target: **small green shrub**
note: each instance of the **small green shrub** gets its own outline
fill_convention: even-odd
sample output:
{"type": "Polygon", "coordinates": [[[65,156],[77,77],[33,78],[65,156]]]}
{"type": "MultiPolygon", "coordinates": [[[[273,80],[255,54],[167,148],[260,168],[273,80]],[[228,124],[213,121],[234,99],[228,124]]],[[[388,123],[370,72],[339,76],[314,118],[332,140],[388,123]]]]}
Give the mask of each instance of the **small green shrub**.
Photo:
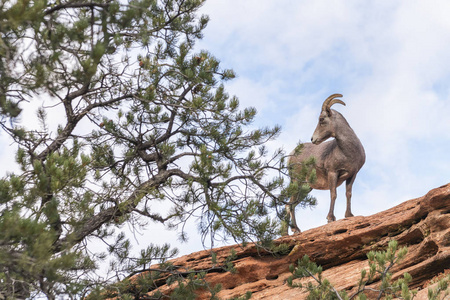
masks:
{"type": "MultiPolygon", "coordinates": [[[[402,261],[409,250],[405,247],[398,249],[398,241],[392,240],[385,251],[372,251],[367,254],[369,265],[369,270],[362,269],[357,291],[350,295],[344,291],[337,291],[328,279],[322,277],[323,268],[311,261],[307,255],[298,260],[297,266],[291,265],[289,270],[292,274],[287,281],[288,285],[292,287],[304,289],[309,292],[307,299],[314,300],[332,300],[336,299],[345,300],[355,299],[362,300],[369,299],[366,293],[370,292],[371,297],[376,294],[376,299],[398,299],[413,300],[417,293],[417,290],[410,290],[409,285],[412,279],[410,274],[404,273],[403,277],[393,281],[391,270],[394,265],[402,261]],[[305,284],[300,283],[293,280],[311,277],[313,280],[305,284]],[[376,288],[369,288],[367,285],[373,282],[379,278],[380,285],[376,288]]],[[[440,280],[436,288],[428,290],[428,299],[437,300],[445,299],[450,293],[448,287],[450,280],[450,276],[440,280]]]]}

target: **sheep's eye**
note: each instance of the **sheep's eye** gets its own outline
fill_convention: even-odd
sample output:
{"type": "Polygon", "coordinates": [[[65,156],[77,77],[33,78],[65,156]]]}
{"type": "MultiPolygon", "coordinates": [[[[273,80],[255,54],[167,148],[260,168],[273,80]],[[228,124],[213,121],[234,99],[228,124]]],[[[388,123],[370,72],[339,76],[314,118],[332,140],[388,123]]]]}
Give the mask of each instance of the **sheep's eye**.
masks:
{"type": "Polygon", "coordinates": [[[325,119],[324,118],[320,118],[319,120],[319,124],[324,125],[325,123],[325,119]]]}

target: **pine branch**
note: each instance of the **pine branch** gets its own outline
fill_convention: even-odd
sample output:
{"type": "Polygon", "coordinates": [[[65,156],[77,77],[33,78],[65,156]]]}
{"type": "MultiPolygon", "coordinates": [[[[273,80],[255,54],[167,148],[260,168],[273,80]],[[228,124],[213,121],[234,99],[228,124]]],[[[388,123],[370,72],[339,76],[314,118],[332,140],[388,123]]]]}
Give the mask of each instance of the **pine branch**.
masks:
{"type": "Polygon", "coordinates": [[[109,7],[110,3],[101,3],[85,2],[87,3],[79,2],[68,2],[70,3],[60,4],[55,6],[51,8],[44,11],[44,15],[49,15],[57,11],[72,8],[94,8],[98,7],[105,8],[109,7]]]}
{"type": "Polygon", "coordinates": [[[106,209],[101,211],[84,222],[81,228],[77,228],[74,232],[70,233],[65,237],[56,242],[54,246],[54,252],[57,253],[78,243],[97,230],[103,225],[118,217],[131,213],[140,202],[136,200],[141,198],[150,188],[159,186],[161,184],[167,181],[167,179],[173,176],[178,176],[187,179],[194,179],[196,178],[187,174],[178,169],[173,169],[171,170],[165,170],[160,172],[151,179],[150,179],[136,188],[134,192],[123,203],[106,209]],[[121,206],[120,210],[118,206],[121,206]]]}

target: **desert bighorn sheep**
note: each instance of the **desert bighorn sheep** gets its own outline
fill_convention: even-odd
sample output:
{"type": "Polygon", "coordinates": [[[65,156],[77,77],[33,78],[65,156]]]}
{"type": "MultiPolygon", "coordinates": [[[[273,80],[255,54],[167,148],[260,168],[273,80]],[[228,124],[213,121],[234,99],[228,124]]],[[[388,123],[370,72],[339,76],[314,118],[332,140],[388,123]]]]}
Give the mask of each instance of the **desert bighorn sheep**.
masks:
{"type": "MultiPolygon", "coordinates": [[[[337,103],[345,105],[343,101],[335,98],[343,96],[340,94],[333,94],[324,101],[319,118],[319,122],[315,130],[311,139],[312,143],[305,143],[300,154],[296,155],[294,150],[291,154],[288,161],[288,165],[290,169],[291,180],[295,180],[295,174],[301,170],[302,162],[312,157],[315,159],[316,181],[310,184],[311,189],[330,190],[331,201],[330,208],[327,218],[328,222],[335,221],[334,211],[335,201],[337,196],[336,192],[336,188],[346,181],[346,191],[347,205],[345,217],[352,217],[351,206],[352,186],[358,172],[365,163],[365,151],[360,141],[344,117],[338,112],[331,109],[332,105],[337,103]],[[335,137],[332,141],[323,142],[331,137],[335,137]]],[[[290,223],[291,230],[295,233],[300,231],[296,223],[295,214],[296,198],[294,194],[286,206],[287,214],[290,219],[290,223]]]]}

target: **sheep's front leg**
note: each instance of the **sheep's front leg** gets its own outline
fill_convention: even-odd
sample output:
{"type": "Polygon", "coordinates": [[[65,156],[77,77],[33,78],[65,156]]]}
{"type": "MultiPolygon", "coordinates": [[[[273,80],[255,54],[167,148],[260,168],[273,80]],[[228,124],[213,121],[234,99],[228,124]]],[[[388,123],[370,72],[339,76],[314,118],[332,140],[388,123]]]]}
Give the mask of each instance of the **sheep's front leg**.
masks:
{"type": "Polygon", "coordinates": [[[352,190],[352,186],[356,177],[356,174],[354,174],[354,175],[346,180],[346,190],[347,206],[346,210],[345,215],[346,218],[351,217],[353,217],[353,215],[351,211],[351,204],[352,190]]]}
{"type": "Polygon", "coordinates": [[[334,211],[335,203],[337,196],[337,190],[336,192],[337,184],[337,180],[338,178],[337,173],[331,172],[328,175],[328,181],[330,192],[330,196],[331,200],[330,205],[330,210],[327,217],[328,223],[335,221],[336,219],[334,215],[334,211]]]}

